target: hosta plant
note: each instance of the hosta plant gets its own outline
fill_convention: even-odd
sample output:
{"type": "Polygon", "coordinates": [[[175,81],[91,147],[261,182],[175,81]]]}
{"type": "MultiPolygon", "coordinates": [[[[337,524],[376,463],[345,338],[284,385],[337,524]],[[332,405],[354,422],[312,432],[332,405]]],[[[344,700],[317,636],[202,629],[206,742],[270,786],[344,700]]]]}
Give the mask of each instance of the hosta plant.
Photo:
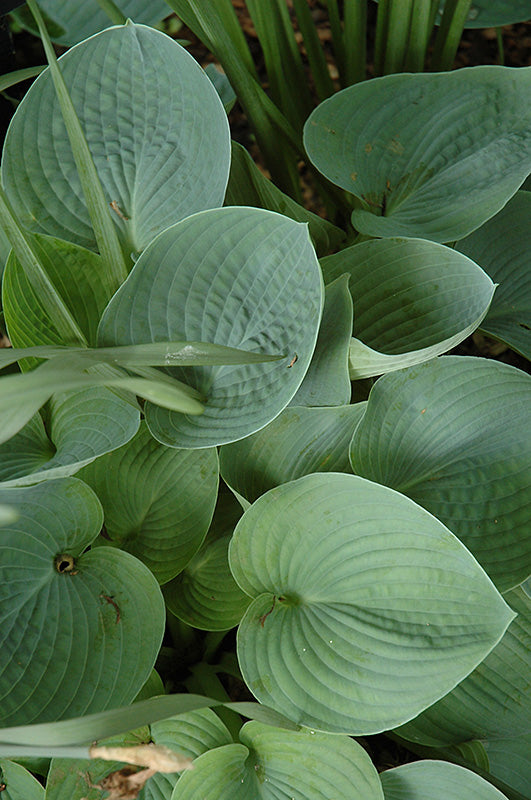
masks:
{"type": "MultiPolygon", "coordinates": [[[[247,3],[263,47],[272,96],[262,90],[230,2],[175,0],[169,3],[219,57],[229,77],[205,72],[180,44],[152,25],[165,14],[158,4],[98,2],[116,24],[108,28],[80,2],[41,2],[27,2],[49,59],[14,113],[2,152],[0,216],[5,238],[1,309],[10,346],[0,349],[0,788],[10,800],[189,799],[418,800],[519,800],[530,797],[531,502],[529,492],[531,380],[523,366],[530,355],[529,192],[520,188],[531,170],[531,68],[492,66],[421,73],[427,50],[414,52],[411,32],[425,11],[425,34],[438,25],[432,58],[442,69],[471,3],[447,2],[440,17],[435,3],[379,3],[377,78],[362,80],[347,44],[364,33],[364,2],[327,3],[343,89],[325,79],[305,3],[292,2],[305,42],[314,82],[290,105],[304,73],[285,2],[247,3]],[[235,101],[241,100],[279,186],[268,180],[231,135],[226,111],[235,101]],[[454,350],[478,328],[518,353],[519,366],[454,350]],[[330,219],[301,206],[292,167],[302,153],[330,219]],[[382,733],[421,759],[390,768],[370,758],[382,733]],[[58,43],[73,45],[57,61],[46,25],[58,43]],[[409,13],[406,33],[394,27],[400,10],[409,13]]],[[[521,19],[517,3],[499,3],[503,22],[521,19]]]]}

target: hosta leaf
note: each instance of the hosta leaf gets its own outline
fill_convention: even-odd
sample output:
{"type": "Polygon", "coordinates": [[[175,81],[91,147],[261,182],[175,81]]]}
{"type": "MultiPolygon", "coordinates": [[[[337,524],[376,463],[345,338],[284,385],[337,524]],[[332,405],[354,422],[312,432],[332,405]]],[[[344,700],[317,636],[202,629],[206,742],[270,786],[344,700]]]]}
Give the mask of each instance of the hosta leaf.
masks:
{"type": "Polygon", "coordinates": [[[218,480],[218,459],[215,449],[206,449],[196,452],[165,447],[154,440],[143,423],[135,438],[113,452],[101,457],[84,469],[79,477],[90,485],[98,496],[103,507],[106,534],[113,544],[134,555],[146,564],[161,584],[167,582],[183,569],[202,543],[210,524],[216,500],[218,480]]]}
{"type": "Polygon", "coordinates": [[[514,615],[467,549],[437,520],[403,495],[355,476],[335,473],[309,475],[270,491],[248,508],[236,528],[229,552],[230,566],[239,585],[254,598],[238,629],[238,657],[245,682],[258,699],[304,726],[335,732],[364,735],[388,729],[397,720],[407,721],[448,692],[486,656],[499,640],[514,615]]]}
{"type": "Polygon", "coordinates": [[[499,285],[488,313],[480,328],[486,333],[500,339],[531,360],[531,273],[529,266],[531,255],[531,192],[519,191],[498,214],[458,244],[459,250],[481,265],[485,270],[499,285]]]}
{"type": "Polygon", "coordinates": [[[349,372],[349,351],[353,322],[353,311],[347,274],[325,287],[325,300],[319,333],[313,357],[303,382],[290,404],[298,406],[330,406],[347,404],[351,397],[351,388],[349,372]]]}
{"type": "Polygon", "coordinates": [[[200,797],[209,800],[290,800],[296,796],[298,800],[329,800],[332,796],[337,800],[384,800],[378,775],[365,750],[355,741],[347,737],[332,736],[305,731],[295,732],[277,729],[250,721],[241,729],[240,738],[242,743],[220,747],[201,756],[194,762],[194,769],[181,776],[172,795],[172,800],[191,800],[200,797]]]}
{"type": "Polygon", "coordinates": [[[2,791],[2,800],[44,800],[44,789],[36,778],[22,766],[9,760],[0,758],[0,782],[4,787],[2,791]]]}
{"type": "MultiPolygon", "coordinates": [[[[98,3],[80,3],[75,0],[40,0],[39,5],[46,16],[51,38],[56,42],[63,45],[70,46],[83,40],[109,26],[110,22],[109,17],[105,11],[99,7],[98,3]]],[[[162,0],[152,0],[148,3],[143,0],[120,0],[118,5],[124,16],[132,19],[136,22],[154,26],[170,13],[168,7],[162,0]]],[[[26,14],[24,9],[16,12],[14,17],[33,31],[35,24],[31,16],[26,14]]]]}
{"type": "Polygon", "coordinates": [[[531,783],[531,734],[517,738],[493,740],[482,742],[489,758],[489,769],[491,773],[527,798],[529,794],[529,787],[531,783]]]}
{"type": "Polygon", "coordinates": [[[361,243],[320,261],[326,280],[344,272],[350,274],[350,286],[354,301],[354,338],[350,350],[350,375],[352,379],[371,377],[426,361],[454,347],[476,329],[487,312],[495,287],[486,273],[472,261],[448,247],[421,239],[382,239],[361,243]]]}
{"type": "Polygon", "coordinates": [[[491,784],[473,772],[460,766],[442,761],[424,760],[406,764],[396,768],[384,771],[380,776],[384,793],[385,800],[441,800],[506,800],[505,796],[491,784]]]}
{"type": "Polygon", "coordinates": [[[304,377],[314,349],[321,313],[322,281],[316,257],[308,238],[306,227],[277,214],[259,209],[233,207],[207,211],[190,217],[161,234],[140,257],[128,279],[111,301],[100,323],[100,345],[130,344],[171,339],[216,343],[260,353],[285,356],[282,360],[247,366],[172,368],[166,370],[173,376],[195,387],[206,400],[201,419],[168,412],[147,403],[145,410],[147,424],[156,439],[171,446],[188,448],[207,447],[243,438],[269,423],[291,400],[304,377]]]}
{"type": "Polygon", "coordinates": [[[0,676],[1,718],[3,726],[42,722],[91,713],[131,702],[149,675],[159,649],[164,628],[164,604],[156,581],[144,565],[127,553],[105,547],[84,553],[101,528],[102,512],[97,498],[85,484],[73,478],[52,480],[31,488],[0,489],[0,501],[14,506],[20,515],[18,521],[2,529],[0,550],[2,600],[1,649],[10,656],[0,676]]]}
{"type": "Polygon", "coordinates": [[[403,492],[431,512],[454,532],[477,558],[499,588],[505,590],[518,584],[531,573],[531,539],[528,532],[531,519],[531,504],[528,490],[531,443],[531,377],[504,363],[469,357],[446,356],[422,365],[379,378],[371,391],[366,412],[355,433],[351,447],[351,462],[355,473],[403,492]]]}
{"type": "Polygon", "coordinates": [[[531,168],[531,68],[509,69],[497,66],[479,66],[444,73],[391,75],[356,84],[326,99],[310,116],[305,127],[305,146],[312,162],[330,180],[352,193],[362,201],[363,207],[352,213],[353,226],[360,232],[374,236],[409,236],[448,242],[462,238],[495,214],[517,190],[531,168]]]}
{"type": "Polygon", "coordinates": [[[140,422],[139,410],[124,402],[110,391],[102,387],[92,387],[75,392],[57,393],[53,395],[46,410],[47,430],[39,413],[35,415],[17,435],[0,446],[0,481],[14,485],[30,484],[43,480],[71,475],[99,456],[121,446],[135,435],[140,422]]]}
{"type": "Polygon", "coordinates": [[[484,28],[504,26],[523,21],[529,20],[531,16],[531,11],[528,0],[473,0],[470,7],[467,20],[465,23],[465,28],[484,28]]]}
{"type": "Polygon", "coordinates": [[[215,64],[211,63],[205,66],[205,72],[214,86],[222,102],[227,114],[229,114],[237,101],[237,97],[225,73],[219,70],[215,64]]]}
{"type": "MultiPolygon", "coordinates": [[[[232,737],[222,721],[211,709],[205,708],[155,723],[151,727],[151,735],[153,743],[170,748],[183,755],[194,759],[206,752],[217,747],[221,747],[232,743],[232,737]]],[[[179,777],[178,773],[156,773],[146,784],[141,796],[143,800],[170,800],[175,785],[179,777]]]]}
{"type": "MultiPolygon", "coordinates": [[[[60,58],[59,63],[83,129],[126,253],[142,250],[160,231],[195,211],[222,205],[231,157],[227,117],[214,87],[194,59],[176,42],[153,28],[131,24],[110,28],[78,44],[60,58]]],[[[95,240],[49,71],[45,70],[29,89],[12,120],[6,140],[2,162],[2,180],[19,219],[32,231],[47,233],[95,250],[95,240]]]]}
{"type": "Polygon", "coordinates": [[[244,147],[233,141],[230,174],[225,199],[225,206],[253,206],[266,209],[283,214],[296,221],[308,223],[309,234],[319,255],[325,255],[340,244],[346,236],[341,229],[306,209],[275,186],[260,170],[244,147]]]}
{"type": "Polygon", "coordinates": [[[409,740],[436,747],[460,743],[475,739],[483,740],[518,737],[529,732],[529,724],[531,717],[531,694],[529,690],[529,675],[531,668],[531,659],[529,645],[531,638],[531,601],[520,588],[505,594],[505,599],[518,615],[511,623],[500,642],[477,668],[452,691],[418,717],[397,730],[399,735],[409,740]]]}
{"type": "Polygon", "coordinates": [[[288,407],[272,422],[259,432],[238,442],[222,447],[220,451],[220,468],[222,476],[226,483],[251,502],[270,489],[308,474],[318,472],[351,472],[348,456],[349,442],[365,410],[366,402],[353,405],[327,408],[288,407]]]}
{"type": "MultiPolygon", "coordinates": [[[[110,286],[101,258],[98,254],[77,245],[52,237],[35,234],[32,243],[51,282],[81,329],[89,344],[95,345],[99,320],[109,299],[110,286]]],[[[2,286],[4,310],[10,339],[14,347],[27,347],[52,344],[65,344],[61,335],[57,330],[27,278],[23,268],[12,252],[7,263],[2,286]]]]}

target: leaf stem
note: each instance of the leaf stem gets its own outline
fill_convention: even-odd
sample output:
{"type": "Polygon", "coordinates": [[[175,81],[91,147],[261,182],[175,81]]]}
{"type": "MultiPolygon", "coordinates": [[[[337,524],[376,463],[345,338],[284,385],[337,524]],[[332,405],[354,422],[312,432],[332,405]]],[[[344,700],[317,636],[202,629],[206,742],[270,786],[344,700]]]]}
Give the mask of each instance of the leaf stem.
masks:
{"type": "Polygon", "coordinates": [[[121,11],[117,5],[111,0],[97,0],[97,2],[100,7],[108,16],[113,23],[117,25],[122,25],[126,23],[127,18],[121,11]]]}
{"type": "Polygon", "coordinates": [[[367,3],[363,0],[344,0],[344,31],[345,53],[345,71],[344,82],[346,86],[362,81],[366,76],[366,37],[367,15],[367,3]]]}
{"type": "Polygon", "coordinates": [[[435,39],[431,65],[431,71],[442,71],[451,70],[471,4],[471,0],[446,0],[444,10],[438,31],[435,39]]]}

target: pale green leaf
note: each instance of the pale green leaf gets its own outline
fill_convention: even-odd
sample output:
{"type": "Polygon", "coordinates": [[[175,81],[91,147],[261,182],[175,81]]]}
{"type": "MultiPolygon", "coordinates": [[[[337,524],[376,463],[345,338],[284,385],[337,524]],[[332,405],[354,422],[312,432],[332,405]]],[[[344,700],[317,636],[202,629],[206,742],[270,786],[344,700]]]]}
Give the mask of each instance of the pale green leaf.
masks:
{"type": "Polygon", "coordinates": [[[132,344],[171,339],[209,342],[274,356],[283,355],[283,359],[254,365],[186,368],[170,367],[166,372],[196,388],[206,403],[201,418],[170,413],[147,403],[145,410],[147,424],[155,438],[167,445],[188,448],[206,447],[240,439],[265,426],[289,403],[301,383],[312,356],[320,320],[322,297],[322,280],[314,250],[309,241],[306,227],[277,214],[259,209],[233,207],[212,210],[191,216],[161,234],[140,257],[128,279],[109,304],[100,324],[100,345],[132,344]]]}
{"type": "MultiPolygon", "coordinates": [[[[141,251],[159,232],[193,212],[222,204],[230,163],[230,139],[226,114],[215,90],[202,69],[182,47],[159,31],[131,23],[105,30],[70,49],[59,61],[65,81],[86,136],[88,144],[125,252],[141,251]]],[[[48,69],[38,77],[19,106],[8,131],[2,162],[2,180],[17,214],[30,230],[49,234],[95,249],[94,235],[48,69]]]]}
{"type": "Polygon", "coordinates": [[[226,113],[229,114],[236,102],[237,98],[235,93],[225,73],[219,70],[215,64],[210,63],[205,68],[205,72],[214,86],[224,106],[226,113]]]}
{"type": "Polygon", "coordinates": [[[225,483],[252,503],[267,490],[308,474],[318,472],[351,472],[348,450],[350,440],[365,410],[366,402],[353,405],[325,408],[288,407],[274,421],[257,433],[238,442],[223,446],[220,451],[220,470],[225,483]]]}
{"type": "Polygon", "coordinates": [[[351,447],[351,462],[355,473],[404,493],[431,512],[461,538],[501,591],[517,585],[531,573],[531,541],[528,533],[531,520],[531,499],[529,493],[529,464],[531,449],[531,378],[516,368],[499,362],[471,357],[445,356],[416,367],[383,376],[372,388],[366,412],[355,433],[351,447]]]}
{"type": "Polygon", "coordinates": [[[212,750],[195,760],[194,769],[182,774],[172,796],[172,800],[195,800],[199,797],[209,800],[290,800],[295,797],[299,800],[348,800],[384,800],[378,775],[365,750],[356,742],[348,737],[332,736],[306,731],[293,732],[265,726],[257,722],[248,722],[241,730],[240,737],[242,744],[232,744],[212,750]]]}
{"type": "Polygon", "coordinates": [[[451,242],[464,237],[500,210],[515,192],[531,169],[531,68],[512,69],[489,65],[431,74],[396,74],[358,83],[326,99],[310,116],[305,127],[305,146],[312,162],[330,180],[356,196],[360,202],[352,217],[354,227],[365,235],[386,237],[401,236],[421,237],[441,242],[451,242]]]}
{"type": "Polygon", "coordinates": [[[514,616],[482,569],[457,538],[429,513],[398,493],[355,476],[335,473],[310,475],[271,490],[256,501],[237,524],[229,552],[230,567],[241,588],[254,598],[239,627],[237,649],[244,680],[257,699],[278,710],[299,724],[323,730],[363,735],[386,730],[399,719],[405,722],[436,701],[463,679],[495,647],[514,616]]]}
{"type": "Polygon", "coordinates": [[[529,788],[531,784],[531,733],[517,738],[492,740],[483,742],[489,761],[489,765],[491,773],[527,798],[529,797],[529,788]]]}
{"type": "Polygon", "coordinates": [[[529,268],[531,257],[531,192],[519,191],[498,214],[458,244],[458,249],[482,266],[498,285],[489,312],[480,327],[484,332],[501,340],[526,357],[531,360],[531,272],[529,268]]]}
{"type": "Polygon", "coordinates": [[[106,536],[118,547],[132,554],[145,563],[161,584],[171,580],[185,567],[201,545],[211,521],[216,500],[218,481],[218,459],[215,449],[192,451],[166,447],[155,441],[143,423],[134,439],[118,449],[99,458],[83,470],[79,477],[91,486],[103,506],[106,536]]]}
{"type": "Polygon", "coordinates": [[[78,479],[68,478],[50,481],[28,488],[0,489],[0,501],[15,506],[19,515],[17,522],[3,528],[0,547],[2,611],[0,649],[13,654],[0,675],[1,721],[5,725],[41,722],[82,715],[131,702],[149,675],[159,650],[164,629],[164,605],[157,582],[144,565],[127,553],[109,548],[100,548],[84,552],[100,531],[103,516],[100,504],[92,491],[78,479]]]}
{"type": "Polygon", "coordinates": [[[384,793],[385,800],[453,800],[506,800],[505,796],[491,784],[473,772],[460,766],[442,761],[424,760],[402,765],[396,768],[384,771],[380,776],[384,793]]]}
{"type": "Polygon", "coordinates": [[[16,70],[0,75],[0,92],[3,92],[20,82],[33,78],[40,74],[46,67],[45,65],[41,66],[34,66],[16,70]]]}
{"type": "MultiPolygon", "coordinates": [[[[503,26],[525,21],[531,19],[531,8],[528,0],[473,0],[470,6],[467,19],[465,23],[465,28],[487,28],[503,26]]],[[[444,7],[444,0],[440,8],[444,7]]]]}

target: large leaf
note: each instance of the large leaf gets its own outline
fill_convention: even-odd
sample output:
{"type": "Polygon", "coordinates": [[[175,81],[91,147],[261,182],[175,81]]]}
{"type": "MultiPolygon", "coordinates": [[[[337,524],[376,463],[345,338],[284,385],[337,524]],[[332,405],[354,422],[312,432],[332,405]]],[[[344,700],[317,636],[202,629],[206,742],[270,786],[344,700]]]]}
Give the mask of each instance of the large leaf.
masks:
{"type": "Polygon", "coordinates": [[[355,476],[335,473],[310,475],[269,491],[248,508],[236,528],[229,553],[231,569],[239,585],[254,599],[238,629],[238,657],[245,682],[256,697],[298,723],[333,732],[368,734],[388,729],[397,720],[407,721],[448,692],[486,656],[499,640],[514,615],[468,550],[437,520],[403,495],[355,476]]]}
{"type": "Polygon", "coordinates": [[[350,374],[352,379],[371,377],[425,361],[454,347],[476,329],[487,312],[495,287],[487,274],[470,259],[445,246],[421,239],[384,239],[365,242],[346,249],[321,261],[325,281],[345,272],[350,275],[350,286],[354,301],[354,333],[350,353],[350,374]]]}
{"type": "Polygon", "coordinates": [[[351,447],[351,462],[355,473],[403,492],[431,512],[454,532],[477,558],[499,588],[505,590],[522,582],[531,572],[529,465],[531,453],[531,377],[504,363],[469,357],[445,356],[422,365],[379,378],[371,391],[366,412],[355,433],[351,447]]]}
{"type": "Polygon", "coordinates": [[[465,28],[484,28],[504,26],[523,21],[528,21],[531,17],[531,9],[529,4],[529,0],[473,0],[470,6],[467,19],[465,23],[465,28]]]}
{"type": "Polygon", "coordinates": [[[318,472],[351,472],[348,456],[348,446],[355,429],[365,410],[366,402],[353,405],[327,408],[288,407],[272,422],[259,432],[238,442],[222,447],[220,453],[220,471],[225,482],[247,500],[253,502],[268,490],[308,474],[318,472]]]}
{"type": "Polygon", "coordinates": [[[337,800],[384,800],[378,775],[365,750],[355,741],[347,737],[330,736],[307,731],[295,732],[277,729],[250,721],[242,729],[240,735],[241,744],[234,744],[214,749],[194,761],[194,769],[181,776],[172,795],[172,800],[233,800],[291,800],[295,797],[299,800],[328,800],[333,797],[337,800]]]}
{"type": "Polygon", "coordinates": [[[299,222],[307,222],[311,238],[319,255],[325,255],[339,245],[345,237],[344,232],[326,220],[309,211],[279,189],[262,173],[245,148],[233,141],[230,173],[224,205],[233,206],[253,206],[281,213],[299,222]]]}
{"type": "Polygon", "coordinates": [[[242,512],[240,505],[231,493],[220,492],[218,502],[208,534],[203,544],[182,572],[172,581],[165,585],[163,592],[167,607],[173,614],[190,626],[206,630],[228,630],[239,623],[250,601],[235,582],[228,564],[228,547],[235,526],[242,512]]]}
{"type": "Polygon", "coordinates": [[[518,738],[490,740],[483,743],[489,760],[489,769],[491,773],[527,798],[529,798],[529,788],[531,784],[531,733],[518,738]]]}
{"type": "MultiPolygon", "coordinates": [[[[141,250],[162,230],[195,211],[222,205],[230,161],[230,139],[226,114],[213,86],[194,59],[172,39],[154,29],[130,23],[124,26],[110,28],[73,47],[58,61],[81,123],[126,253],[141,250]]],[[[49,71],[45,70],[36,80],[15,113],[6,140],[2,162],[2,179],[18,217],[30,230],[54,235],[93,249],[96,243],[49,71]]]]}
{"type": "Polygon", "coordinates": [[[492,304],[486,317],[481,324],[481,329],[486,333],[500,339],[531,360],[531,271],[529,267],[531,256],[531,192],[519,191],[498,214],[459,243],[458,249],[481,265],[498,285],[492,304]]]}
{"type": "MultiPolygon", "coordinates": [[[[56,42],[63,45],[70,46],[83,40],[109,26],[110,20],[107,14],[96,1],[80,3],[75,0],[40,0],[39,5],[45,14],[51,37],[56,42]]],[[[148,3],[143,0],[121,0],[117,4],[124,17],[132,19],[136,22],[154,26],[170,13],[166,4],[161,0],[152,0],[148,3]]],[[[34,20],[22,10],[15,12],[15,18],[24,25],[34,31],[34,20]]]]}
{"type": "Polygon", "coordinates": [[[6,759],[0,759],[0,784],[3,785],[2,796],[2,800],[44,800],[44,789],[35,777],[22,766],[6,759]]]}
{"type": "Polygon", "coordinates": [[[1,719],[3,726],[49,721],[99,711],[131,702],[149,675],[160,647],[164,626],[164,605],[157,582],[146,567],[129,554],[108,547],[84,552],[97,535],[102,525],[102,507],[89,487],[74,478],[44,482],[34,487],[0,490],[0,500],[14,506],[20,515],[18,521],[2,529],[0,550],[2,611],[0,647],[10,656],[0,675],[1,719]]]}
{"type": "Polygon", "coordinates": [[[39,414],[35,415],[19,433],[4,444],[0,444],[0,481],[14,485],[32,484],[42,480],[72,475],[99,456],[123,445],[135,435],[140,422],[139,410],[121,400],[110,391],[102,387],[95,387],[73,392],[53,394],[46,411],[47,428],[39,414]]]}
{"type": "Polygon", "coordinates": [[[168,373],[195,387],[206,400],[201,419],[168,412],[147,403],[145,410],[148,427],[158,440],[171,446],[188,448],[205,447],[236,440],[254,432],[268,423],[289,403],[301,383],[313,353],[321,314],[322,281],[318,263],[305,226],[274,213],[258,209],[233,207],[207,211],[190,217],[161,234],[140,257],[128,279],[111,301],[100,323],[100,345],[129,344],[175,339],[211,342],[267,354],[285,356],[282,360],[247,366],[169,368],[168,373]]]}
{"type": "Polygon", "coordinates": [[[312,162],[327,178],[355,195],[363,205],[352,213],[354,228],[372,236],[412,236],[448,242],[462,238],[495,214],[516,191],[531,169],[531,68],[510,69],[496,66],[479,66],[446,73],[391,75],[356,84],[325,100],[310,116],[305,127],[305,145],[312,162]]]}
{"type": "Polygon", "coordinates": [[[122,447],[98,459],[83,470],[79,477],[90,485],[98,496],[103,507],[106,534],[113,544],[134,555],[146,564],[161,584],[169,581],[185,567],[201,544],[209,527],[216,500],[218,480],[218,461],[215,449],[192,451],[168,448],[154,440],[143,422],[137,436],[122,447]]]}
{"type": "Polygon", "coordinates": [[[384,793],[385,800],[453,800],[506,800],[505,795],[485,780],[471,771],[459,766],[442,761],[425,760],[406,764],[383,772],[380,776],[384,793]]]}
{"type": "Polygon", "coordinates": [[[397,730],[400,736],[415,742],[437,747],[465,742],[472,740],[509,739],[529,733],[531,714],[531,693],[529,687],[529,676],[531,669],[531,658],[529,644],[531,637],[531,601],[521,589],[515,589],[505,595],[506,600],[518,615],[511,623],[500,642],[477,668],[451,692],[418,717],[397,730]]]}
{"type": "Polygon", "coordinates": [[[311,363],[303,381],[291,404],[298,406],[325,406],[342,405],[348,403],[351,397],[351,386],[349,372],[349,351],[353,322],[353,307],[348,285],[348,276],[344,275],[325,287],[325,299],[317,343],[311,363]]]}

